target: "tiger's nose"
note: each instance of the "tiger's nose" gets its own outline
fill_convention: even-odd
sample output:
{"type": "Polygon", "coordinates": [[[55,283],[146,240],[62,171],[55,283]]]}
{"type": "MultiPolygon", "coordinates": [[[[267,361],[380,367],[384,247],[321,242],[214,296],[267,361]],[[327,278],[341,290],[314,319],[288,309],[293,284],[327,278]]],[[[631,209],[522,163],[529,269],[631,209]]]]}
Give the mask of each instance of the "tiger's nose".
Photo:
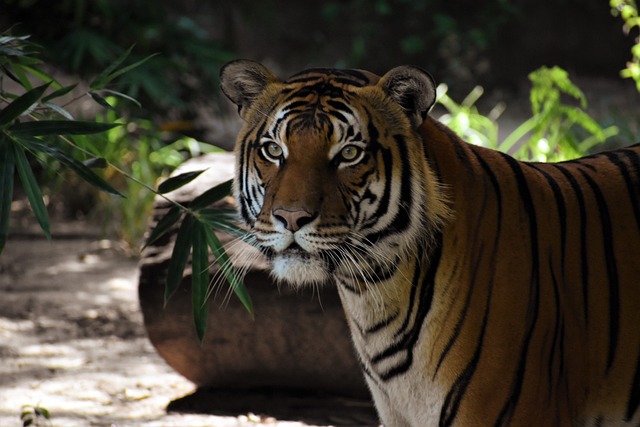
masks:
{"type": "Polygon", "coordinates": [[[279,208],[272,211],[273,216],[284,225],[286,229],[292,232],[296,232],[301,228],[315,219],[316,215],[309,212],[303,209],[288,210],[283,208],[279,208]]]}

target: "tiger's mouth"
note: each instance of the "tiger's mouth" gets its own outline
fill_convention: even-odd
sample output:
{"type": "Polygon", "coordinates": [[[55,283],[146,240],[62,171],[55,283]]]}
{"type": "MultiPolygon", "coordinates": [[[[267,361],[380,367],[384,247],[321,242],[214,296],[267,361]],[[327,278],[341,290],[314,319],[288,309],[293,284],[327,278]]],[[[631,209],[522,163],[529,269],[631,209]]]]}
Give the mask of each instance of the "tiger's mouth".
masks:
{"type": "Polygon", "coordinates": [[[271,274],[276,280],[286,282],[294,286],[316,285],[325,283],[330,279],[333,268],[332,263],[321,253],[313,253],[305,250],[294,241],[285,250],[278,252],[271,249],[267,250],[266,254],[271,264],[271,274]]]}

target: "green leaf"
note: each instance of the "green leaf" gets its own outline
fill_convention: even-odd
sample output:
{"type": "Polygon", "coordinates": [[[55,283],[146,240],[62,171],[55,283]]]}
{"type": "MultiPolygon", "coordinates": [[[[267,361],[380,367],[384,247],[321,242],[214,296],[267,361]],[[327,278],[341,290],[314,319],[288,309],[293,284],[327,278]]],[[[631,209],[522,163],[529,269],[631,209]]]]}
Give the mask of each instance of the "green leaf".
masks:
{"type": "Polygon", "coordinates": [[[49,86],[49,83],[45,84],[30,90],[16,99],[3,109],[0,112],[0,126],[4,126],[10,123],[26,111],[39,100],[49,86]]]}
{"type": "Polygon", "coordinates": [[[194,218],[190,215],[186,215],[182,223],[177,235],[167,273],[164,302],[165,306],[178,288],[182,279],[184,271],[191,248],[193,231],[194,218]]]}
{"type": "Polygon", "coordinates": [[[43,102],[43,105],[52,110],[56,112],[63,117],[64,117],[68,120],[75,120],[75,118],[66,110],[62,107],[61,107],[56,104],[49,102],[43,102]]]}
{"type": "Polygon", "coordinates": [[[199,211],[199,215],[213,230],[219,230],[245,241],[250,238],[250,234],[245,230],[235,224],[237,217],[235,210],[229,209],[204,209],[199,211]]]}
{"type": "Polygon", "coordinates": [[[92,90],[97,90],[102,89],[110,82],[121,75],[141,65],[158,54],[152,54],[132,64],[117,70],[117,67],[121,65],[124,60],[129,56],[134,46],[132,46],[118,58],[106,69],[89,85],[92,90]]]}
{"type": "Polygon", "coordinates": [[[45,408],[44,408],[37,406],[35,407],[34,408],[34,412],[38,415],[43,417],[48,420],[49,418],[50,420],[50,415],[49,411],[45,408]]]}
{"type": "Polygon", "coordinates": [[[216,262],[219,266],[221,271],[229,283],[234,292],[247,311],[253,316],[254,313],[252,301],[249,293],[242,279],[231,262],[220,241],[211,228],[204,226],[202,227],[208,245],[216,258],[216,262]]]}
{"type": "Polygon", "coordinates": [[[83,165],[89,168],[96,169],[103,169],[107,167],[108,163],[106,159],[102,157],[94,157],[96,158],[91,158],[82,162],[83,165]]]}
{"type": "Polygon", "coordinates": [[[151,232],[143,248],[143,249],[154,243],[155,241],[163,235],[179,220],[182,215],[182,209],[178,206],[173,206],[158,222],[157,224],[151,232]]]}
{"type": "Polygon", "coordinates": [[[102,91],[114,96],[125,99],[135,104],[140,108],[142,107],[142,104],[137,100],[131,96],[125,94],[120,92],[108,89],[102,89],[102,91]]]}
{"type": "Polygon", "coordinates": [[[158,188],[158,194],[164,194],[170,192],[185,185],[193,180],[206,170],[199,170],[197,171],[192,171],[183,173],[169,178],[160,184],[158,188]]]}
{"type": "Polygon", "coordinates": [[[14,163],[9,141],[0,135],[0,254],[6,243],[8,237],[8,233],[14,184],[14,163]]]}
{"type": "Polygon", "coordinates": [[[196,332],[199,340],[202,344],[207,325],[208,311],[207,297],[209,278],[208,263],[208,251],[207,242],[205,238],[205,228],[201,222],[195,222],[192,237],[193,248],[192,263],[192,305],[196,332]]]}
{"type": "Polygon", "coordinates": [[[40,189],[26,157],[23,147],[17,144],[11,144],[13,149],[13,154],[18,172],[25,192],[27,196],[32,209],[42,230],[47,238],[51,240],[50,227],[50,223],[48,213],[45,206],[40,189]]]}
{"type": "Polygon", "coordinates": [[[19,142],[29,149],[33,151],[41,152],[46,155],[52,157],[71,169],[85,181],[101,190],[113,195],[124,197],[124,195],[120,193],[81,162],[75,159],[63,151],[56,147],[45,144],[34,138],[21,138],[19,142]]]}
{"type": "Polygon", "coordinates": [[[208,190],[194,199],[190,204],[189,207],[194,210],[198,210],[209,206],[215,202],[220,200],[230,195],[232,186],[232,180],[228,180],[208,190]]]}
{"type": "Polygon", "coordinates": [[[121,125],[117,123],[103,123],[87,121],[53,120],[42,120],[14,124],[9,129],[13,136],[18,137],[26,136],[30,137],[52,135],[83,135],[101,133],[121,125]]]}
{"type": "Polygon", "coordinates": [[[112,105],[107,102],[105,98],[98,94],[94,92],[88,92],[88,95],[96,102],[100,105],[110,110],[114,110],[115,112],[115,108],[112,105]]]}
{"type": "Polygon", "coordinates": [[[107,79],[122,63],[130,54],[134,47],[134,45],[132,45],[103,71],[103,72],[98,75],[90,85],[90,89],[99,89],[103,87],[107,84],[107,79]]]}
{"type": "Polygon", "coordinates": [[[76,87],[77,87],[77,83],[62,88],[57,90],[43,98],[41,102],[46,102],[56,98],[59,97],[63,96],[70,92],[76,87]]]}

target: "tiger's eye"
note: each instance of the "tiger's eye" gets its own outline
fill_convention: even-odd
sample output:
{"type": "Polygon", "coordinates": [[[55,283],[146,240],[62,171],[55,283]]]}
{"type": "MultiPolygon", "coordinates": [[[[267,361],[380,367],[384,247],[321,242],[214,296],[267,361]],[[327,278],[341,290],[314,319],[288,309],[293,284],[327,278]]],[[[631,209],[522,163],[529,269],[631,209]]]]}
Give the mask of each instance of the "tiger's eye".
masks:
{"type": "Polygon", "coordinates": [[[361,151],[361,149],[360,148],[353,145],[347,145],[342,149],[340,153],[343,160],[347,161],[351,161],[357,158],[361,151]]]}
{"type": "Polygon", "coordinates": [[[276,159],[280,158],[282,156],[283,152],[282,148],[276,143],[275,142],[271,142],[266,145],[266,151],[269,157],[276,159]]]}

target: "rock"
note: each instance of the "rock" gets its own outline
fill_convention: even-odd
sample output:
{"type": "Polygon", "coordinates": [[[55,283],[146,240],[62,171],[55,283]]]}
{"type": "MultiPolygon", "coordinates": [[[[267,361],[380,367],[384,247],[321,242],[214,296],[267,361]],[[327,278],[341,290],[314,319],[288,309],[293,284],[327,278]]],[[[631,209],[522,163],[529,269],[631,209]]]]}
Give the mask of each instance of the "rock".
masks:
{"type": "MultiPolygon", "coordinates": [[[[328,284],[315,291],[308,289],[297,291],[283,285],[278,286],[270,279],[264,262],[256,250],[243,243],[234,243],[226,247],[233,258],[242,252],[241,260],[234,259],[236,264],[248,263],[245,280],[255,308],[255,319],[252,318],[235,296],[231,295],[225,281],[216,297],[209,302],[209,317],[206,335],[201,346],[196,337],[192,315],[190,288],[191,284],[189,265],[179,289],[163,309],[164,283],[176,229],[145,250],[140,265],[139,298],[148,337],[159,353],[172,368],[202,388],[236,391],[258,389],[311,391],[369,400],[369,395],[353,350],[341,305],[335,288],[328,284]]],[[[167,196],[181,202],[187,202],[213,186],[231,178],[233,173],[233,155],[216,153],[186,162],[175,174],[198,169],[209,168],[191,183],[167,196]]],[[[153,226],[171,205],[159,197],[154,210],[153,226]]],[[[217,271],[217,265],[212,262],[211,273],[213,278],[217,271]]],[[[229,197],[223,203],[232,207],[233,200],[229,197]]],[[[218,234],[223,242],[229,242],[231,238],[218,234]]]]}

